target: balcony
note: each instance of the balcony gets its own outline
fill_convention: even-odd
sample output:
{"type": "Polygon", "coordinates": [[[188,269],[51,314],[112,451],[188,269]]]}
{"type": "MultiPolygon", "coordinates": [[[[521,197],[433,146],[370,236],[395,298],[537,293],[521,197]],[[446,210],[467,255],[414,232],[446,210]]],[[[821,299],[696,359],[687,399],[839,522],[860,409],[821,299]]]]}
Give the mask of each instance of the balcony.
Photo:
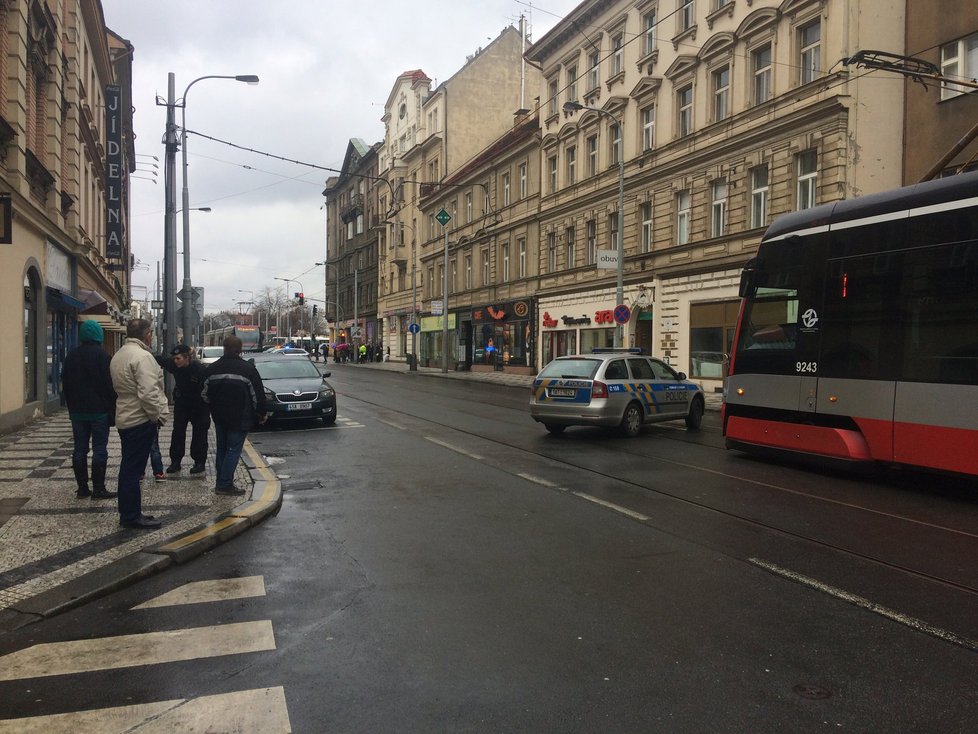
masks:
{"type": "Polygon", "coordinates": [[[363,213],[363,196],[358,194],[351,197],[350,204],[344,207],[340,211],[341,220],[345,223],[355,220],[360,215],[363,213]]]}

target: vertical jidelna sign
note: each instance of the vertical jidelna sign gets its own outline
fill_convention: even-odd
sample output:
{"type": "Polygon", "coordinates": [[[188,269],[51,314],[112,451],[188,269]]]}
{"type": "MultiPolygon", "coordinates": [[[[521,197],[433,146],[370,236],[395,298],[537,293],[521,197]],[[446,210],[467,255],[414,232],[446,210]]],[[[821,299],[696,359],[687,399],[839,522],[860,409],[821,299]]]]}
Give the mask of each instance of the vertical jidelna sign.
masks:
{"type": "Polygon", "coordinates": [[[106,166],[107,176],[106,215],[106,245],[105,258],[110,259],[121,259],[123,255],[122,209],[123,205],[122,195],[123,183],[121,88],[117,85],[109,85],[105,87],[106,109],[106,166]]]}

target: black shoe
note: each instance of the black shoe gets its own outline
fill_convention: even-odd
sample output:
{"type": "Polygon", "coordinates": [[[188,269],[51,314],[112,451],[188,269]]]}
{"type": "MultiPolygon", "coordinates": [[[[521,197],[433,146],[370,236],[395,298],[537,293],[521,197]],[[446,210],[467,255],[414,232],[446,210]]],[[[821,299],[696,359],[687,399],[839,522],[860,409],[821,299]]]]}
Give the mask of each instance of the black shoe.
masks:
{"type": "Polygon", "coordinates": [[[238,496],[243,495],[247,492],[232,484],[228,487],[215,487],[215,493],[221,495],[238,496]]]}
{"type": "Polygon", "coordinates": [[[149,518],[141,515],[137,520],[129,522],[124,522],[120,521],[120,525],[125,528],[143,530],[151,530],[160,528],[162,524],[159,520],[149,518]]]}
{"type": "Polygon", "coordinates": [[[198,474],[206,472],[206,465],[202,464],[196,464],[190,469],[189,473],[193,475],[194,474],[198,474]]]}
{"type": "Polygon", "coordinates": [[[174,463],[167,467],[165,471],[166,474],[173,474],[181,472],[181,464],[174,463]]]}
{"type": "Polygon", "coordinates": [[[81,499],[88,498],[93,493],[87,488],[79,488],[76,492],[76,498],[81,499]]]}
{"type": "Polygon", "coordinates": [[[144,520],[155,520],[155,516],[146,514],[140,513],[140,518],[144,520]]]}
{"type": "Polygon", "coordinates": [[[96,490],[91,493],[91,499],[95,500],[98,499],[111,499],[117,497],[117,493],[104,490],[96,490]]]}

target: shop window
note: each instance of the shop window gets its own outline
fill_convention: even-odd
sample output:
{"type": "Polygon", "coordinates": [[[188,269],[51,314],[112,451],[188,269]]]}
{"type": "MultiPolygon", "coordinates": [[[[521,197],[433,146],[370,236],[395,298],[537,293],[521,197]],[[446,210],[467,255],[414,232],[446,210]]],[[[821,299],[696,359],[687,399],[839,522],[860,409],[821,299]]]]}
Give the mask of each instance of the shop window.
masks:
{"type": "Polygon", "coordinates": [[[592,352],[596,348],[612,348],[614,345],[614,339],[615,327],[607,328],[583,329],[580,332],[581,352],[583,354],[592,352]]]}
{"type": "Polygon", "coordinates": [[[730,351],[738,316],[740,301],[728,301],[692,304],[690,308],[690,356],[689,375],[695,378],[720,379],[725,377],[727,360],[730,351]]]}
{"type": "Polygon", "coordinates": [[[543,364],[545,365],[557,357],[576,354],[577,334],[575,330],[560,330],[554,331],[544,332],[543,339],[543,364]]]}

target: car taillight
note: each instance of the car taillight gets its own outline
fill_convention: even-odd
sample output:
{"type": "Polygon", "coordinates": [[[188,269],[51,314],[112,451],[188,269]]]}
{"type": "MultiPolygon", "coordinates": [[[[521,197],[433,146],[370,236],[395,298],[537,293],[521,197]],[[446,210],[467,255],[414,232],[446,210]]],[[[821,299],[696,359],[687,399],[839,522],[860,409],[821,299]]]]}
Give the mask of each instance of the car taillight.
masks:
{"type": "Polygon", "coordinates": [[[593,398],[608,398],[608,389],[605,383],[598,381],[593,381],[591,396],[593,398]]]}

